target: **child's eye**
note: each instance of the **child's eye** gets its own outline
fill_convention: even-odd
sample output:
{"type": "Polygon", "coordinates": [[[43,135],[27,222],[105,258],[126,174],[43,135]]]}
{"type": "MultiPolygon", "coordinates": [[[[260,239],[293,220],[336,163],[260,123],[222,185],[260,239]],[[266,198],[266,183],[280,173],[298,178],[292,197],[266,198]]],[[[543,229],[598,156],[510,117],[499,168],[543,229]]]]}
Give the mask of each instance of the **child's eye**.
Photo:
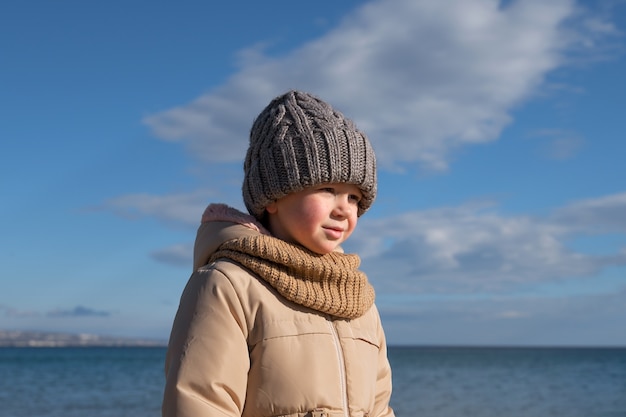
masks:
{"type": "Polygon", "coordinates": [[[349,197],[351,201],[352,201],[358,204],[360,202],[361,198],[361,196],[353,194],[352,193],[349,197]]]}
{"type": "Polygon", "coordinates": [[[329,193],[334,194],[335,194],[335,189],[331,187],[323,187],[319,189],[320,191],[329,193]]]}

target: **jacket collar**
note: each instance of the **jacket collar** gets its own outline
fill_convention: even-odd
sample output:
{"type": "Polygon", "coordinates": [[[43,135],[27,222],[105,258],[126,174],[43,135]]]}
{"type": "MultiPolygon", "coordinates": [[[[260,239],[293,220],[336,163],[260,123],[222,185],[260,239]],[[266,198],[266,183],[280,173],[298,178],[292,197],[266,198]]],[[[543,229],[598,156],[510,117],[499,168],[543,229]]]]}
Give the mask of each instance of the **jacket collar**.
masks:
{"type": "Polygon", "coordinates": [[[270,235],[269,231],[259,222],[253,217],[225,204],[210,204],[205,210],[202,216],[201,224],[198,229],[194,246],[193,271],[207,264],[210,257],[217,249],[224,242],[246,236],[263,235],[270,235]]]}

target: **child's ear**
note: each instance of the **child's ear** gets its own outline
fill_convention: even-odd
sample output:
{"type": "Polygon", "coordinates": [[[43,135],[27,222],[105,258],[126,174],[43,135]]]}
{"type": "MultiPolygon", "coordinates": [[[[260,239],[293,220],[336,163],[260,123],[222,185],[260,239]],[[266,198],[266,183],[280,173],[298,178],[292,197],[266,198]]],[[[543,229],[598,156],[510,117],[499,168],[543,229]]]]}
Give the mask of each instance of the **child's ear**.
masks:
{"type": "Polygon", "coordinates": [[[267,205],[265,209],[267,213],[271,214],[275,214],[277,210],[277,206],[275,202],[272,202],[267,205]]]}

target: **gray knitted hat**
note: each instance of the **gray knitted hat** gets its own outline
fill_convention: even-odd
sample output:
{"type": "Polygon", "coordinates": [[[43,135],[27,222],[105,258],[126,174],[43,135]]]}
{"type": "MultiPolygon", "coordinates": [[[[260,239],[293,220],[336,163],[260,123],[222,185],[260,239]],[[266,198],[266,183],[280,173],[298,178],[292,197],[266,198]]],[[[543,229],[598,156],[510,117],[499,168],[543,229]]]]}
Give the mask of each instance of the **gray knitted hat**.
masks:
{"type": "Polygon", "coordinates": [[[250,134],[250,141],[244,164],[243,198],[249,213],[259,219],[263,217],[267,205],[293,192],[324,183],[347,183],[357,185],[364,196],[359,203],[358,216],[362,215],[372,204],[377,193],[376,163],[373,149],[366,135],[358,130],[353,122],[322,100],[305,92],[291,91],[272,100],[253,122],[250,134]]]}

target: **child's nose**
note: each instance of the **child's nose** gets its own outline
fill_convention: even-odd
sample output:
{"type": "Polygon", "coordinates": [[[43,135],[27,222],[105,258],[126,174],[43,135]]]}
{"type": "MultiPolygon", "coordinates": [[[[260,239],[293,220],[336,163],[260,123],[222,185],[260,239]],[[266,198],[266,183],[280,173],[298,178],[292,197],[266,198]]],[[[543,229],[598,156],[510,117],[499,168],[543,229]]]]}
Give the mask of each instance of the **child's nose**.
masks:
{"type": "Polygon", "coordinates": [[[336,202],[335,209],[336,214],[345,217],[349,216],[351,211],[353,208],[350,202],[350,196],[346,194],[346,195],[342,194],[338,194],[335,199],[336,202]]]}

